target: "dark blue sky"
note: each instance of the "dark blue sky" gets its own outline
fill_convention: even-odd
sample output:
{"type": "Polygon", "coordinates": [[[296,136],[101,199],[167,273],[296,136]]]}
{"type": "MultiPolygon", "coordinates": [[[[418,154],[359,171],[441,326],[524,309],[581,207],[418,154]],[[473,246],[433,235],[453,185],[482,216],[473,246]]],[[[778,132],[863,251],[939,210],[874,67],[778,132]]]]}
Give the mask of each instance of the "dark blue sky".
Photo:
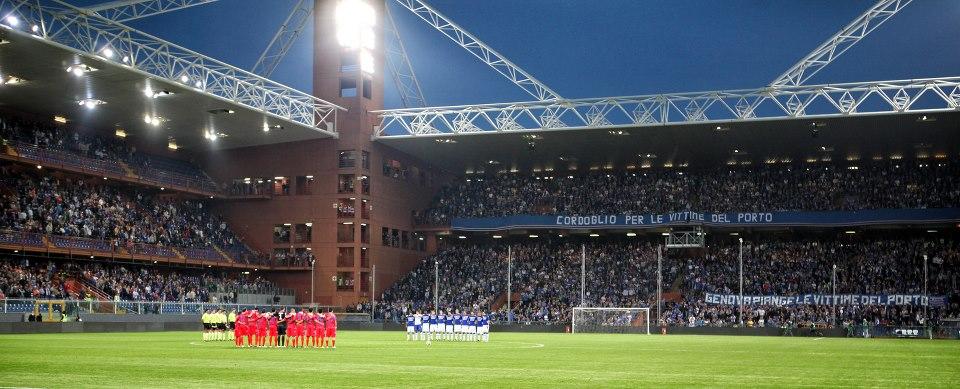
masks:
{"type": "MultiPolygon", "coordinates": [[[[431,0],[432,5],[568,99],[573,98],[760,87],[770,81],[873,4],[873,0],[746,1],[682,0],[485,0],[481,1],[431,0]]],[[[960,0],[917,0],[807,83],[844,82],[960,75],[960,0]]],[[[222,0],[214,3],[132,22],[132,26],[242,68],[249,69],[296,1],[292,0],[222,0]]],[[[394,14],[429,105],[444,105],[528,100],[532,98],[407,11],[394,7],[394,14]]],[[[311,89],[311,24],[271,78],[306,92],[311,89]]],[[[387,107],[400,107],[390,79],[387,83],[387,107]]],[[[80,5],[99,1],[76,1],[80,5]]]]}

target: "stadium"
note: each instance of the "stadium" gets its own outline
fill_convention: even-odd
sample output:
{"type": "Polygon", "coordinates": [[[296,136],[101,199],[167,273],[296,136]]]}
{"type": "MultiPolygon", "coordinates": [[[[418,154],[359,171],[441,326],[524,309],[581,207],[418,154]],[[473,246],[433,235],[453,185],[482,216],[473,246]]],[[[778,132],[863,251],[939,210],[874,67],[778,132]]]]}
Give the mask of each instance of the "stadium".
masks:
{"type": "Polygon", "coordinates": [[[220,0],[0,0],[0,387],[374,387],[950,387],[960,380],[960,57],[960,2],[931,0],[785,1],[684,1],[220,0]]]}

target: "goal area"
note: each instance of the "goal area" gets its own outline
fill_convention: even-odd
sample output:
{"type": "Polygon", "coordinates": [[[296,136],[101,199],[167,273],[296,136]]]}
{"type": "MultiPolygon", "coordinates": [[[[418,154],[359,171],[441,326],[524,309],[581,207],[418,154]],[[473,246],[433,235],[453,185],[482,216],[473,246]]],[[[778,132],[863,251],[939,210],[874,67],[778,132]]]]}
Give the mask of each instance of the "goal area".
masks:
{"type": "Polygon", "coordinates": [[[571,333],[627,333],[650,334],[650,308],[609,308],[573,307],[571,333]]]}

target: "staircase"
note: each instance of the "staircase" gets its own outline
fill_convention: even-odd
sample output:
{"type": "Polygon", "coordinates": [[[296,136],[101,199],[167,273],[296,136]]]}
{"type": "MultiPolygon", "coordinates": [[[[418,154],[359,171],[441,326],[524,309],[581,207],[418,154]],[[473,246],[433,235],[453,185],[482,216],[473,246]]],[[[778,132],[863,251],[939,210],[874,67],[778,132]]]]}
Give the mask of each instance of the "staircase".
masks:
{"type": "MultiPolygon", "coordinates": [[[[111,301],[113,297],[106,294],[106,293],[99,289],[92,283],[82,278],[71,277],[72,281],[82,286],[84,290],[90,292],[93,296],[93,300],[104,301],[111,301]]],[[[98,313],[114,313],[115,311],[114,303],[109,303],[97,302],[91,307],[93,312],[98,313]]],[[[82,301],[80,304],[85,305],[82,301]]]]}

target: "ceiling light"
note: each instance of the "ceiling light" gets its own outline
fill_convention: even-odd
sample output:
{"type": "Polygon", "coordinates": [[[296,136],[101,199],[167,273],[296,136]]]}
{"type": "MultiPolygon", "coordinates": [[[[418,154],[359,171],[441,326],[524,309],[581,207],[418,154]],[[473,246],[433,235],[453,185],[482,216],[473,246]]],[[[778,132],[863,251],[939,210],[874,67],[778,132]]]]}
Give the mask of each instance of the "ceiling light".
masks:
{"type": "Polygon", "coordinates": [[[631,237],[635,237],[638,235],[634,232],[628,232],[626,235],[626,236],[631,237]]]}
{"type": "Polygon", "coordinates": [[[459,239],[466,239],[467,237],[463,235],[459,235],[458,238],[459,239]]]}
{"type": "Polygon", "coordinates": [[[856,231],[850,230],[844,232],[847,234],[856,234],[856,231]]]}
{"type": "Polygon", "coordinates": [[[611,130],[607,132],[609,133],[609,134],[617,136],[623,136],[630,135],[630,133],[628,131],[624,130],[611,130]]]}
{"type": "Polygon", "coordinates": [[[5,18],[6,23],[10,26],[12,27],[16,27],[19,25],[20,21],[18,18],[12,15],[10,15],[5,18]]]}
{"type": "Polygon", "coordinates": [[[445,144],[450,144],[457,143],[457,140],[448,138],[444,139],[438,139],[434,140],[438,143],[445,144]]]}
{"type": "Polygon", "coordinates": [[[728,235],[732,236],[739,236],[739,233],[737,232],[733,232],[728,235]]]}
{"type": "Polygon", "coordinates": [[[56,115],[53,120],[57,123],[63,124],[67,123],[68,119],[66,117],[62,116],[56,115]]]}
{"type": "Polygon", "coordinates": [[[502,235],[493,235],[492,238],[495,239],[501,239],[502,237],[502,235]]]}
{"type": "Polygon", "coordinates": [[[104,101],[96,99],[87,99],[79,100],[78,103],[79,105],[83,106],[88,109],[93,109],[100,105],[106,104],[104,101]]]}
{"type": "Polygon", "coordinates": [[[184,83],[187,83],[189,81],[189,77],[187,75],[183,75],[180,77],[180,81],[184,83]]]}
{"type": "Polygon", "coordinates": [[[531,234],[530,233],[529,238],[538,238],[539,236],[535,234],[531,234]]]}
{"type": "Polygon", "coordinates": [[[114,57],[115,53],[112,48],[106,47],[101,52],[106,58],[110,58],[112,59],[114,57]]]}
{"type": "Polygon", "coordinates": [[[118,128],[115,130],[115,134],[117,137],[124,138],[128,135],[127,134],[124,129],[118,128]]]}
{"type": "Polygon", "coordinates": [[[35,33],[38,33],[40,28],[38,25],[32,25],[31,27],[31,31],[35,33]]]}
{"type": "Polygon", "coordinates": [[[129,63],[130,59],[130,57],[125,55],[124,57],[123,55],[122,62],[125,63],[129,63]]]}
{"type": "Polygon", "coordinates": [[[203,85],[203,83],[199,80],[197,80],[194,84],[195,88],[200,89],[202,89],[203,85]]]}
{"type": "Polygon", "coordinates": [[[66,67],[66,71],[73,74],[78,77],[90,72],[96,71],[97,69],[84,64],[77,64],[66,67]]]}
{"type": "Polygon", "coordinates": [[[170,138],[172,139],[168,140],[168,149],[173,150],[178,150],[179,147],[174,139],[170,138]]]}
{"type": "Polygon", "coordinates": [[[588,235],[591,237],[599,237],[600,235],[596,233],[592,233],[588,235]]]}
{"type": "Polygon", "coordinates": [[[26,80],[22,78],[14,76],[10,76],[4,80],[3,78],[0,78],[0,85],[17,85],[26,82],[26,80]]]}

